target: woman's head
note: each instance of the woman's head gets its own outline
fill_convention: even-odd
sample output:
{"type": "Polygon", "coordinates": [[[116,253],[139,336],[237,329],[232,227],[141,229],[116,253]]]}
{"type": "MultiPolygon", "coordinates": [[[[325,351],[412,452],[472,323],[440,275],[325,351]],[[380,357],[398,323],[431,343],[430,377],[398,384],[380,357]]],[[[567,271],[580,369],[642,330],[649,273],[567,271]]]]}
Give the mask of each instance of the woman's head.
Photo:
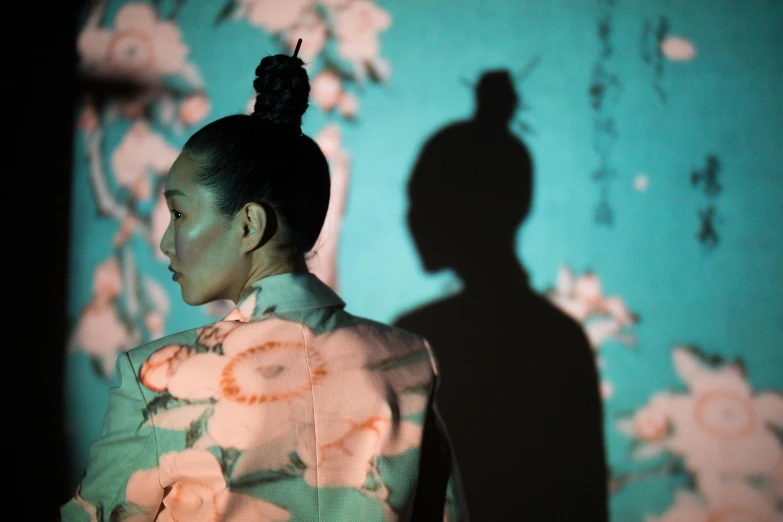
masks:
{"type": "Polygon", "coordinates": [[[161,242],[161,249],[171,260],[171,269],[178,273],[184,300],[194,306],[218,299],[237,299],[246,285],[266,275],[288,271],[303,265],[304,255],[312,249],[323,225],[329,203],[330,183],[328,164],[318,145],[300,132],[301,119],[308,106],[309,80],[301,59],[284,55],[266,56],[257,68],[254,84],[257,94],[253,115],[230,115],[210,123],[191,136],[170,171],[166,181],[166,199],[172,214],[171,222],[161,242]]]}

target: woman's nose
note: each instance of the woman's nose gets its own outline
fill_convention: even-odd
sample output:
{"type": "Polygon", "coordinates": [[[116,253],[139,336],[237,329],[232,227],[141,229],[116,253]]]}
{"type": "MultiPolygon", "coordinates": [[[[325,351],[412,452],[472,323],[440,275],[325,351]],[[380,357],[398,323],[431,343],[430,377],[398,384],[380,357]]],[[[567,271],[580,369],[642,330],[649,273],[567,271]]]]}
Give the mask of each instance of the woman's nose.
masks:
{"type": "Polygon", "coordinates": [[[172,239],[171,226],[169,225],[163,235],[160,242],[159,247],[162,253],[169,258],[173,257],[173,243],[172,239]]]}

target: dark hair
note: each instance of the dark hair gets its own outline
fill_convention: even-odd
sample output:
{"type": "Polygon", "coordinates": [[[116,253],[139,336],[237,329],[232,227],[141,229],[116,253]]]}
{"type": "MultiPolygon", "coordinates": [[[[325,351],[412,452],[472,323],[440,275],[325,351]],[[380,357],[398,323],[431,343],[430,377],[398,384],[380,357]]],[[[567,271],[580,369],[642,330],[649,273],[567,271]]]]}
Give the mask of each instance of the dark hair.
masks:
{"type": "Polygon", "coordinates": [[[209,123],[191,136],[182,149],[196,162],[195,182],[210,189],[215,194],[219,212],[226,216],[233,216],[248,202],[260,202],[273,211],[284,237],[282,247],[295,256],[312,250],[324,223],[330,197],[330,177],[328,163],[320,148],[312,139],[301,132],[301,119],[307,108],[310,88],[308,76],[301,59],[281,54],[263,58],[255,71],[256,77],[253,84],[257,94],[253,113],[249,115],[231,115],[209,123]]]}

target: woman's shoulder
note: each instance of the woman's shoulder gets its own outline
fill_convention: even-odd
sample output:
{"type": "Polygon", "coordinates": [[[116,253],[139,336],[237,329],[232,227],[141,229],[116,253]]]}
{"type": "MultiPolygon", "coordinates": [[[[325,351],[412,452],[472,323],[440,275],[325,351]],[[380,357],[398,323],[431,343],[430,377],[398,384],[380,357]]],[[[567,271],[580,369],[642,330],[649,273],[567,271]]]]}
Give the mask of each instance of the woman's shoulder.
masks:
{"type": "Polygon", "coordinates": [[[411,343],[422,343],[426,342],[422,336],[412,331],[396,325],[372,319],[365,317],[343,312],[343,317],[340,322],[339,326],[353,331],[356,335],[370,337],[392,341],[403,341],[411,343]]]}
{"type": "Polygon", "coordinates": [[[336,333],[341,343],[346,341],[352,344],[362,345],[367,353],[371,354],[370,359],[379,361],[421,356],[427,359],[432,359],[431,349],[429,343],[422,335],[391,324],[363,317],[346,314],[342,326],[331,333],[336,333]]]}
{"type": "Polygon", "coordinates": [[[149,359],[152,355],[160,350],[170,346],[189,346],[195,344],[201,331],[211,325],[181,331],[148,341],[128,351],[127,355],[134,367],[139,366],[149,359]]]}

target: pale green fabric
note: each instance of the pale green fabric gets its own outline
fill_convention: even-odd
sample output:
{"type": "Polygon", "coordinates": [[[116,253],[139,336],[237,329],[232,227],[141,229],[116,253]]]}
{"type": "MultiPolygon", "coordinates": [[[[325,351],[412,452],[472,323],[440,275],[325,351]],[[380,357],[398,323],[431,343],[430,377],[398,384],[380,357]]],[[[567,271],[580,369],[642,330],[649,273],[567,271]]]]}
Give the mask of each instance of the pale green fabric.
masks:
{"type": "MultiPolygon", "coordinates": [[[[281,521],[410,520],[418,478],[424,420],[434,414],[432,399],[437,380],[437,364],[428,343],[417,335],[346,313],[342,299],[312,274],[281,274],[260,280],[223,321],[168,336],[129,351],[118,358],[119,385],[111,390],[101,438],[91,445],[88,468],[74,497],[61,508],[62,521],[241,520],[281,521]]],[[[452,475],[440,520],[466,520],[466,514],[457,508],[459,481],[452,475]]],[[[438,422],[438,440],[447,454],[452,455],[445,430],[438,422]]],[[[457,474],[455,462],[447,472],[457,474]]]]}

